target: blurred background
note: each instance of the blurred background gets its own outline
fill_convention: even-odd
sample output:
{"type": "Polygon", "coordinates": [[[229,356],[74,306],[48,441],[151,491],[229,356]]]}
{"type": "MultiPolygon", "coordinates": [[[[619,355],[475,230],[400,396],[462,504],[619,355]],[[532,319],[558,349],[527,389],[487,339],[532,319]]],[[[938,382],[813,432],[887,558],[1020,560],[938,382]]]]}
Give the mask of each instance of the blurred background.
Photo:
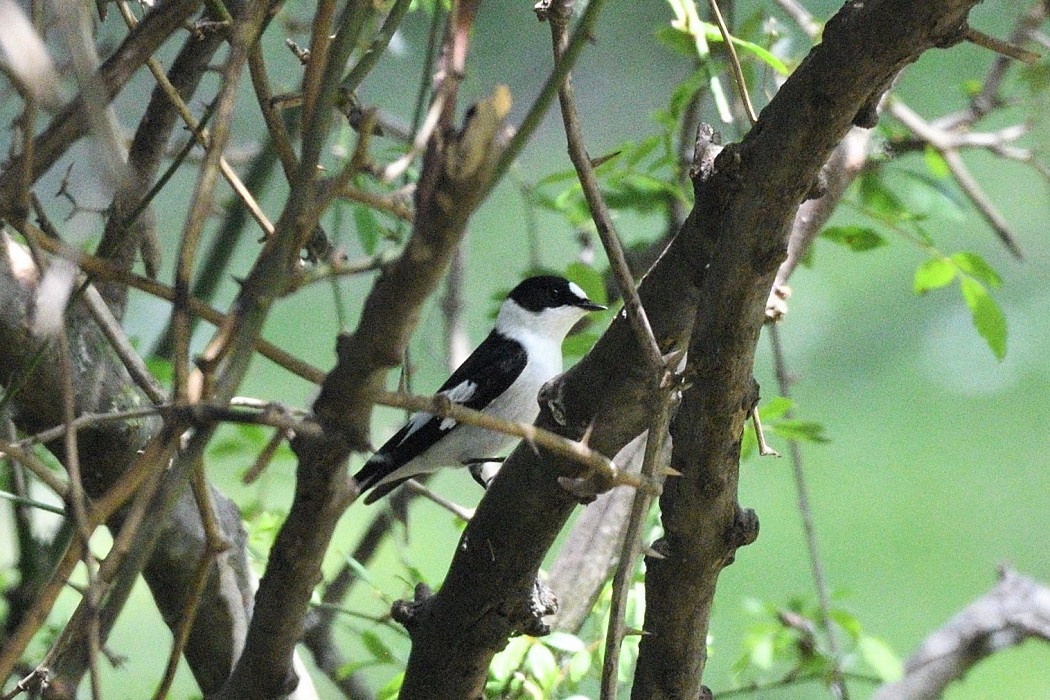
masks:
{"type": "MultiPolygon", "coordinates": [[[[1004,280],[993,293],[1008,319],[1007,357],[999,363],[975,329],[956,286],[916,297],[911,280],[928,254],[892,230],[876,227],[889,244],[861,254],[818,239],[809,266],[795,273],[787,318],[780,324],[798,417],[821,424],[828,443],[802,445],[820,550],[836,604],[903,659],[933,630],[996,583],[996,566],[1006,564],[1045,583],[1050,581],[1050,321],[1046,308],[1050,263],[1050,187],[1033,170],[983,152],[965,153],[966,162],[1012,226],[1025,259],[1015,260],[949,180],[941,189],[915,186],[916,176],[931,177],[921,153],[886,159],[882,180],[916,212],[941,252],[973,251],[989,262],[1004,280]]],[[[758,512],[762,533],[720,577],[705,683],[717,693],[753,679],[735,668],[757,623],[754,600],[777,607],[815,598],[789,460],[750,456],[741,467],[740,502],[758,512]]],[[[464,252],[465,321],[472,345],[487,334],[498,298],[537,263],[558,271],[580,257],[579,231],[556,212],[527,205],[522,187],[570,167],[556,105],[509,175],[473,218],[464,252]]],[[[613,3],[605,10],[573,76],[589,151],[595,157],[660,132],[652,113],[665,107],[675,87],[693,71],[688,61],[656,42],[654,33],[674,16],[666,0],[613,3]]],[[[510,122],[518,123],[551,68],[549,32],[524,0],[481,5],[461,104],[466,105],[507,83],[516,101],[510,122]]],[[[382,617],[393,599],[409,596],[417,579],[439,586],[462,528],[450,514],[429,502],[415,501],[406,528],[398,527],[345,607],[353,612],[382,617]]],[[[323,369],[332,367],[336,332],[353,326],[372,275],[314,286],[276,305],[264,332],[267,339],[323,369]],[[346,309],[342,329],[335,301],[346,309]]],[[[228,426],[211,448],[208,476],[241,504],[261,555],[291,498],[294,462],[286,448],[256,486],[242,487],[240,477],[267,435],[228,426]]],[[[982,80],[994,55],[970,44],[929,52],[903,75],[895,93],[928,119],[966,106],[966,80],[982,80]]],[[[140,697],[154,686],[171,642],[141,585],[109,645],[129,660],[106,677],[107,697],[140,697]]],[[[383,61],[358,92],[362,105],[379,107],[390,121],[407,126],[424,56],[430,15],[410,12],[383,61]]],[[[1031,641],[983,662],[946,696],[954,700],[1050,698],[1050,647],[1031,641]]],[[[413,390],[433,392],[447,374],[441,314],[435,302],[412,340],[413,390]]],[[[805,40],[771,2],[736,2],[735,23],[759,27],[749,38],[797,57],[804,54],[805,40]]],[[[985,131],[1029,120],[1027,146],[1050,147],[1050,92],[1031,99],[1013,75],[1006,91],[1024,99],[979,125],[985,131]]],[[[241,394],[306,408],[316,389],[257,357],[241,394]]],[[[367,679],[377,687],[401,670],[408,653],[407,637],[384,625],[348,614],[340,629],[348,646],[366,657],[360,631],[373,631],[394,654],[390,664],[369,667],[367,679]]],[[[167,278],[195,171],[184,167],[159,198],[167,278]]],[[[133,295],[125,326],[141,348],[152,347],[170,310],[165,302],[133,295]]],[[[296,90],[300,68],[276,26],[267,35],[275,92],[296,90]]],[[[663,215],[626,210],[617,213],[619,232],[628,245],[654,241],[666,232],[663,215]]],[[[91,144],[81,144],[68,161],[82,207],[107,201],[91,172],[91,144]]],[[[1019,1],[978,4],[972,25],[993,36],[1008,36],[1019,1]]],[[[330,555],[332,572],[339,567],[372,513],[360,502],[347,512],[330,555]]],[[[246,90],[235,124],[234,148],[257,150],[263,132],[254,99],[246,90]]],[[[471,507],[482,493],[463,471],[431,480],[434,490],[471,507]]],[[[365,254],[350,214],[322,222],[353,259],[365,254]]],[[[103,220],[81,210],[65,224],[69,240],[97,242],[103,220]]],[[[762,340],[754,369],[765,399],[777,395],[767,337],[762,340]]],[[[137,115],[153,84],[144,70],[116,101],[137,115]]],[[[752,692],[751,698],[828,697],[817,684],[752,692]]],[[[377,408],[373,440],[378,445],[404,421],[399,411],[377,408]]],[[[854,205],[837,211],[831,225],[875,225],[854,205]]],[[[259,196],[265,211],[277,212],[286,190],[276,184],[259,196]]],[[[244,271],[257,251],[252,235],[236,251],[235,271],[244,271]]],[[[720,123],[708,104],[702,114],[729,142],[741,136],[737,127],[720,123]]],[[[171,697],[192,697],[197,689],[184,668],[171,697]]],[[[817,18],[825,21],[837,8],[836,2],[805,2],[817,18]]],[[[224,309],[236,292],[232,277],[224,283],[213,305],[224,309]]],[[[63,164],[46,177],[40,191],[55,192],[66,169],[63,164]]],[[[308,13],[308,3],[288,3],[287,18],[308,13]]],[[[212,332],[202,326],[194,340],[201,348],[212,332]]],[[[68,215],[69,205],[54,199],[48,208],[68,215]]],[[[863,698],[872,686],[856,682],[850,689],[863,698]]],[[[103,31],[121,32],[113,12],[103,31]]],[[[771,446],[786,454],[786,443],[774,435],[771,446]]],[[[594,267],[607,269],[600,251],[594,267]]]]}

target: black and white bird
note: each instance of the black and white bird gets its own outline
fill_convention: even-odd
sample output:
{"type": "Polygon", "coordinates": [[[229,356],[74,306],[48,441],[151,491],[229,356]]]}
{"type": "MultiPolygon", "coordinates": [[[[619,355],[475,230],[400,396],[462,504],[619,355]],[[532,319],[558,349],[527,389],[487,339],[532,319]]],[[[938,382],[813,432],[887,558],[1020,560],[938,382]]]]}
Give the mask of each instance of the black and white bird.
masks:
{"type": "MultiPolygon", "coordinates": [[[[591,301],[578,285],[558,276],[537,276],[525,280],[513,289],[500,307],[494,328],[487,337],[437,391],[453,402],[508,421],[532,423],[538,415],[537,395],[543,385],[562,371],[562,342],[571,328],[589,312],[607,308],[591,301]]],[[[418,412],[374,454],[354,477],[362,493],[372,488],[364,502],[373,503],[410,478],[448,466],[474,466],[490,460],[515,441],[514,437],[457,422],[425,412],[418,412]]],[[[472,468],[472,474],[482,483],[477,473],[472,468]]]]}

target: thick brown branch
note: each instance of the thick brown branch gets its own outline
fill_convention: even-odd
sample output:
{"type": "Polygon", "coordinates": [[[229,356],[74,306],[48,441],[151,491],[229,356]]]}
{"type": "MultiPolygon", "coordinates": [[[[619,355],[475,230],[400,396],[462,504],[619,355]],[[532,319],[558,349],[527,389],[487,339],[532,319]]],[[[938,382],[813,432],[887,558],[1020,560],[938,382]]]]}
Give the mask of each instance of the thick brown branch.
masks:
{"type": "MultiPolygon", "coordinates": [[[[357,493],[344,467],[351,447],[366,447],[372,395],[383,389],[387,370],[399,363],[424,301],[434,292],[457,247],[498,154],[497,138],[509,108],[509,94],[499,88],[494,98],[478,106],[466,127],[457,136],[446,122],[430,141],[416,198],[416,224],[404,254],[381,274],[367,300],[356,333],[340,338],[338,364],[327,377],[313,409],[326,433],[321,439],[299,434],[292,445],[299,459],[295,496],[288,518],[278,534],[258,593],[245,650],[221,697],[259,697],[283,693],[295,686],[295,678],[291,671],[291,655],[302,634],[302,627],[314,586],[320,578],[320,566],[339,517],[357,493]]],[[[451,107],[454,84],[440,98],[451,107]]],[[[340,38],[337,34],[330,52],[336,56],[340,38]]]]}
{"type": "Polygon", "coordinates": [[[825,161],[854,124],[870,126],[883,92],[898,72],[927,49],[957,43],[973,0],[916,4],[900,0],[848,3],[826,26],[822,41],[763,111],[760,120],[740,144],[723,149],[710,176],[696,183],[696,200],[703,236],[717,240],[717,247],[707,263],[709,271],[700,284],[700,307],[690,346],[688,372],[693,379],[674,424],[672,466],[684,475],[667,481],[661,503],[665,535],[655,548],[665,556],[647,558],[646,620],[632,698],[699,697],[706,656],[706,639],[711,606],[720,570],[733,561],[737,549],[757,537],[757,518],[736,503],[740,439],[748,413],[757,400],[751,368],[769,291],[776,271],[785,256],[786,236],[800,204],[812,188],[825,161]],[[857,46],[865,46],[865,61],[853,58],[857,46]]]}

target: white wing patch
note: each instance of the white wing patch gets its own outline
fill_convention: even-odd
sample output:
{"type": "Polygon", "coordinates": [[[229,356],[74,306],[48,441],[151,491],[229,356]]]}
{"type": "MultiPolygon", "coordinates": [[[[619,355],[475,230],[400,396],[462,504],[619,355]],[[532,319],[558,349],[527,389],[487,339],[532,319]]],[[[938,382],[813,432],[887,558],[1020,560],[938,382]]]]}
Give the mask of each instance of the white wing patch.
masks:
{"type": "Polygon", "coordinates": [[[404,435],[398,443],[398,447],[402,444],[425,424],[435,417],[431,414],[426,412],[418,412],[412,415],[407,425],[407,430],[404,435]]]}
{"type": "MultiPolygon", "coordinates": [[[[454,403],[461,404],[469,401],[477,391],[477,383],[468,380],[440,393],[454,403]]],[[[398,447],[429,421],[436,417],[427,411],[414,413],[406,425],[407,429],[404,435],[398,443],[398,447]]],[[[458,424],[453,418],[443,418],[439,426],[440,431],[450,430],[458,424]]]]}
{"type": "Polygon", "coordinates": [[[478,387],[477,383],[468,380],[440,393],[447,397],[452,403],[462,404],[471,399],[475,394],[478,387]]]}
{"type": "MultiPolygon", "coordinates": [[[[476,392],[478,387],[477,383],[467,380],[450,389],[440,393],[447,397],[452,402],[458,404],[462,404],[470,400],[476,392]]],[[[438,428],[444,431],[450,430],[457,425],[457,421],[451,418],[445,417],[438,428]]]]}

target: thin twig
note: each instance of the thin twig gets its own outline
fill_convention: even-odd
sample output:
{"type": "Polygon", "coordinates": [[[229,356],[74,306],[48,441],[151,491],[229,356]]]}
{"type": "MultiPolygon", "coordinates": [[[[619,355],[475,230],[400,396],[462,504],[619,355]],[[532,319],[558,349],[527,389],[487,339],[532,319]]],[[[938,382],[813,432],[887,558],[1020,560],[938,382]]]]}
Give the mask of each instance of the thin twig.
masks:
{"type": "MultiPolygon", "coordinates": [[[[395,0],[382,26],[358,62],[341,82],[341,90],[351,94],[374,67],[384,52],[411,4],[411,0],[395,0]]],[[[436,6],[433,12],[437,13],[436,6]]]]}
{"type": "MultiPolygon", "coordinates": [[[[110,281],[117,281],[156,297],[173,302],[177,294],[172,287],[133,273],[112,262],[80,251],[60,241],[48,237],[36,227],[27,223],[16,230],[48,252],[73,260],[87,273],[99,279],[110,281]]],[[[262,355],[289,371],[315,384],[320,384],[326,373],[264,340],[257,337],[254,348],[262,355]]],[[[229,317],[196,298],[189,295],[186,301],[191,312],[215,326],[220,327],[229,322],[229,317]]]]}
{"type": "Polygon", "coordinates": [[[407,152],[384,168],[379,175],[379,179],[384,182],[391,182],[404,174],[413,161],[422,153],[439,123],[445,107],[445,96],[443,92],[437,92],[424,120],[414,136],[412,144],[407,152]]]}
{"type": "Polygon", "coordinates": [[[812,39],[817,37],[820,32],[820,24],[808,10],[795,0],[776,0],[781,9],[793,20],[806,35],[812,39]]]}
{"type": "Polygon", "coordinates": [[[466,522],[470,521],[474,513],[473,509],[464,508],[438,494],[426,486],[414,479],[410,479],[404,485],[410,492],[424,497],[466,522]]]}
{"type": "MultiPolygon", "coordinates": [[[[558,92],[570,156],[578,176],[593,219],[609,260],[612,271],[623,299],[627,317],[651,370],[655,373],[658,383],[665,368],[661,352],[637,293],[636,287],[605,201],[601,194],[594,168],[584,146],[570,75],[567,71],[558,92]]],[[[560,66],[566,59],[570,46],[567,33],[567,26],[573,0],[560,0],[552,4],[548,15],[556,64],[560,66]]]]}
{"type": "Polygon", "coordinates": [[[82,538],[74,536],[69,538],[66,548],[47,582],[37,590],[32,606],[23,616],[21,622],[14,632],[7,635],[0,649],[0,678],[8,678],[35,634],[45,622],[59,595],[65,588],[68,580],[76,566],[80,561],[84,546],[82,538]]]}
{"type": "MultiPolygon", "coordinates": [[[[655,385],[662,391],[660,407],[652,418],[641,478],[654,485],[658,483],[656,473],[657,461],[669,427],[672,391],[667,379],[668,368],[638,295],[636,286],[606,204],[601,194],[594,168],[584,146],[572,85],[571,73],[566,72],[558,93],[569,152],[624,303],[624,309],[637,341],[644,354],[655,385]]],[[[640,490],[635,496],[623,544],[623,551],[613,582],[613,598],[602,673],[601,696],[604,700],[616,700],[619,652],[624,634],[623,616],[631,577],[640,548],[640,529],[650,507],[654,491],[640,490]]],[[[547,16],[551,29],[553,50],[556,64],[561,65],[569,48],[568,21],[571,14],[572,0],[551,3],[547,16]]]]}
{"type": "MultiPolygon", "coordinates": [[[[305,62],[305,74],[303,79],[301,123],[305,134],[315,116],[316,104],[321,85],[321,81],[328,58],[328,50],[332,37],[332,27],[336,4],[335,0],[319,0],[312,24],[308,57],[305,62]]],[[[349,13],[351,7],[347,6],[344,11],[349,13]]]]}
{"type": "Polygon", "coordinates": [[[438,416],[450,418],[457,422],[521,438],[531,445],[543,448],[561,456],[575,460],[595,473],[609,486],[626,485],[636,488],[655,492],[655,486],[649,481],[621,470],[609,459],[581,442],[574,441],[530,424],[506,421],[452,402],[442,395],[430,397],[414,396],[388,392],[379,392],[370,397],[373,402],[380,405],[414,411],[424,411],[438,416]]]}
{"type": "Polygon", "coordinates": [[[298,159],[292,146],[290,135],[279,111],[272,103],[272,96],[261,42],[255,42],[250,49],[248,62],[249,73],[257,100],[273,146],[282,165],[286,178],[290,179],[298,167],[298,159]]]}
{"type": "Polygon", "coordinates": [[[367,191],[351,185],[345,185],[336,192],[336,196],[352,201],[359,202],[379,211],[389,214],[405,222],[411,223],[414,218],[414,211],[403,202],[405,198],[397,193],[390,195],[384,195],[367,191]]]}
{"type": "MultiPolygon", "coordinates": [[[[615,700],[618,690],[619,656],[623,640],[626,633],[624,617],[631,582],[641,548],[641,529],[652,503],[653,495],[640,491],[635,496],[625,532],[619,561],[613,580],[612,595],[601,680],[601,700],[615,700]]],[[[667,437],[671,418],[672,392],[665,389],[659,409],[654,417],[648,434],[641,472],[643,478],[658,480],[658,467],[663,458],[663,450],[667,437]]]]}
{"type": "Polygon", "coordinates": [[[970,42],[999,54],[1021,62],[1027,65],[1034,65],[1040,58],[1039,54],[988,35],[968,26],[964,31],[964,38],[970,42]]]}
{"type": "MultiPolygon", "coordinates": [[[[834,665],[832,676],[832,688],[840,700],[848,700],[848,689],[843,679],[841,647],[831,616],[830,592],[818,547],[816,531],[809,502],[808,488],[803,468],[801,448],[797,441],[788,439],[788,444],[797,493],[798,505],[820,611],[820,624],[826,634],[834,665]]],[[[774,324],[768,326],[779,396],[789,399],[791,383],[781,342],[778,325],[774,324]]],[[[791,418],[791,410],[785,413],[785,418],[791,418]]]]}
{"type": "Polygon", "coordinates": [[[955,146],[957,139],[933,126],[899,100],[894,99],[890,101],[890,112],[918,138],[925,142],[940,154],[957,183],[981,215],[988,223],[1006,248],[1018,259],[1022,258],[1023,254],[1010,228],[1009,224],[967,168],[955,146]]]}
{"type": "Polygon", "coordinates": [[[200,169],[180,243],[173,286],[175,290],[172,324],[173,334],[174,395],[179,402],[198,399],[201,387],[190,387],[189,364],[189,348],[191,328],[189,302],[191,278],[199,242],[214,200],[217,176],[221,169],[222,153],[229,138],[242,67],[246,61],[249,47],[256,39],[264,18],[264,8],[252,8],[245,18],[234,26],[230,52],[222,71],[222,85],[218,94],[207,156],[200,169]]]}
{"type": "Polygon", "coordinates": [[[205,477],[202,459],[198,459],[193,466],[192,489],[205,534],[205,544],[188,590],[186,600],[177,625],[173,632],[174,639],[165,670],[160,683],[154,695],[154,700],[163,700],[169,691],[195,620],[198,607],[202,599],[212,565],[218,555],[230,546],[223,536],[221,527],[217,521],[208,483],[205,477]]]}
{"type": "MultiPolygon", "coordinates": [[[[13,444],[13,449],[28,449],[38,444],[46,443],[64,436],[69,426],[78,429],[98,426],[113,422],[124,422],[156,415],[162,411],[166,404],[160,404],[154,406],[107,413],[84,413],[79,415],[69,424],[61,424],[26,437],[13,444]]],[[[21,461],[21,457],[9,452],[7,447],[0,443],[0,452],[7,452],[21,461]]]]}
{"type": "Polygon", "coordinates": [[[12,700],[23,692],[30,693],[38,692],[43,687],[47,680],[48,674],[48,669],[38,667],[32,671],[25,677],[20,680],[10,691],[0,696],[0,700],[12,700]]]}
{"type": "Polygon", "coordinates": [[[6,491],[0,490],[0,498],[8,501],[18,506],[25,506],[42,510],[64,516],[69,515],[64,508],[41,501],[12,493],[6,491]]]}
{"type": "MultiPolygon", "coordinates": [[[[962,129],[975,123],[993,110],[1004,105],[1000,91],[1009,70],[1018,64],[1007,56],[999,53],[986,74],[980,91],[972,97],[967,108],[944,116],[932,122],[934,127],[947,131],[952,131],[962,129]]],[[[1035,39],[1036,30],[1050,14],[1050,9],[1044,0],[1035,0],[1026,12],[1019,17],[1010,36],[1010,43],[1016,44],[1035,39]]]]}
{"type": "MultiPolygon", "coordinates": [[[[96,288],[89,283],[85,283],[83,297],[86,307],[114,351],[135,382],[154,403],[160,403],[167,399],[165,392],[130,343],[122,327],[96,288]]],[[[31,193],[30,197],[33,209],[44,232],[55,232],[40,201],[35,194],[31,193]]]]}
{"type": "Polygon", "coordinates": [[[732,38],[721,12],[717,0],[709,0],[711,9],[729,54],[735,80],[750,123],[754,125],[757,121],[757,116],[750,99],[742,69],[732,38]]]}
{"type": "Polygon", "coordinates": [[[85,291],[84,298],[87,307],[99,328],[106,337],[115,353],[136,384],[155,405],[167,401],[167,394],[131,344],[120,324],[116,319],[94,285],[89,285],[85,291]]]}
{"type": "MultiPolygon", "coordinates": [[[[502,178],[544,118],[549,107],[586,44],[591,38],[593,28],[606,0],[590,0],[584,10],[571,37],[540,92],[529,109],[507,146],[501,153],[482,198],[488,194],[502,178]]],[[[547,0],[542,0],[536,6],[543,5],[547,0]]],[[[541,20],[547,15],[541,14],[541,20]]]]}
{"type": "MultiPolygon", "coordinates": [[[[70,486],[56,474],[34,453],[30,449],[24,448],[18,444],[0,440],[0,454],[5,455],[15,460],[30,471],[55,493],[65,501],[70,491],[70,486]]],[[[62,425],[60,431],[65,432],[66,426],[62,425]]]]}

